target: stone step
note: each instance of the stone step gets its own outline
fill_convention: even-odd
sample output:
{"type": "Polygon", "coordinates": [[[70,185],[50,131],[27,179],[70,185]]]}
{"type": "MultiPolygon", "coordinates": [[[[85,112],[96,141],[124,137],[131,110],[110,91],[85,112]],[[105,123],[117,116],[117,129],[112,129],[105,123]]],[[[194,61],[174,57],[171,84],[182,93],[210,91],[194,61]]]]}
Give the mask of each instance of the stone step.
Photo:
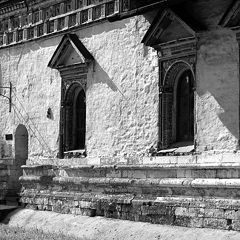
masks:
{"type": "MultiPolygon", "coordinates": [[[[229,197],[237,199],[240,197],[239,191],[240,187],[240,179],[188,179],[184,178],[180,179],[175,178],[151,179],[140,179],[118,178],[103,178],[61,177],[47,178],[36,176],[22,176],[21,181],[25,189],[31,189],[34,193],[43,192],[65,192],[71,194],[82,193],[84,194],[88,192],[106,194],[130,194],[141,195],[150,197],[166,197],[173,196],[196,197],[202,197],[200,196],[219,198],[229,198],[229,197]]],[[[25,196],[26,191],[23,191],[22,196],[25,196]]]]}
{"type": "Polygon", "coordinates": [[[69,166],[45,165],[37,165],[23,166],[23,176],[19,178],[23,186],[23,190],[21,193],[21,201],[29,207],[41,210],[47,210],[64,213],[69,213],[93,216],[103,216],[131,220],[174,225],[192,227],[212,227],[224,229],[229,229],[240,230],[240,164],[230,165],[198,164],[160,164],[140,165],[136,164],[134,165],[91,165],[69,166]]]}
{"type": "Polygon", "coordinates": [[[63,176],[70,177],[85,177],[94,178],[92,177],[101,178],[99,177],[108,178],[123,178],[144,179],[175,178],[208,178],[231,179],[240,178],[240,165],[236,165],[232,166],[226,164],[224,165],[198,165],[194,164],[190,165],[174,164],[169,164],[165,165],[105,165],[101,166],[97,165],[81,165],[76,167],[68,166],[37,165],[22,166],[23,170],[25,176],[46,176],[53,177],[57,176],[59,177],[63,176]]]}

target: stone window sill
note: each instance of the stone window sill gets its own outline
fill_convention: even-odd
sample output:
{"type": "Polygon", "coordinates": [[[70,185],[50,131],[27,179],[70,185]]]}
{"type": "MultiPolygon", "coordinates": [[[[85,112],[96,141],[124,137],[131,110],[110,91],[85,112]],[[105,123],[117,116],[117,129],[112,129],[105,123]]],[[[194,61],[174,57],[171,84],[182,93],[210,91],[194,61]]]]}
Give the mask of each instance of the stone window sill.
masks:
{"type": "Polygon", "coordinates": [[[64,158],[85,158],[87,156],[86,151],[85,149],[78,149],[80,150],[76,150],[68,151],[64,152],[64,158]]]}
{"type": "Polygon", "coordinates": [[[155,152],[152,153],[152,156],[177,156],[188,155],[192,155],[195,151],[195,150],[194,146],[192,142],[178,142],[173,144],[169,147],[169,148],[155,152]]]}

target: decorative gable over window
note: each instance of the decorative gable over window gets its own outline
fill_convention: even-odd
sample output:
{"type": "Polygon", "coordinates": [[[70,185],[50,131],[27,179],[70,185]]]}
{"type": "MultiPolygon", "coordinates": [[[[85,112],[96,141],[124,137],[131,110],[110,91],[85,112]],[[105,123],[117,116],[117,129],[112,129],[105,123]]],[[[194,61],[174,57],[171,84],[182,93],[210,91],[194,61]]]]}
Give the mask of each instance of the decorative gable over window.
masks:
{"type": "Polygon", "coordinates": [[[64,66],[65,67],[72,65],[79,64],[86,64],[92,62],[94,59],[90,52],[89,52],[79,39],[77,35],[73,34],[65,34],[60,43],[54,53],[48,65],[48,67],[57,69],[64,66]]]}
{"type": "Polygon", "coordinates": [[[190,20],[188,21],[184,19],[179,17],[179,15],[175,13],[175,11],[168,9],[165,10],[160,12],[159,13],[155,19],[144,37],[142,41],[146,46],[151,46],[153,47],[159,44],[161,44],[173,41],[179,40],[183,40],[188,38],[195,37],[196,33],[196,32],[199,28],[199,26],[195,26],[194,21],[190,20]]]}
{"type": "Polygon", "coordinates": [[[63,158],[68,155],[72,157],[73,152],[77,156],[82,154],[85,156],[86,119],[86,97],[87,85],[88,71],[92,71],[89,67],[89,63],[93,62],[94,58],[75,34],[65,34],[54,53],[48,65],[48,67],[56,69],[60,72],[61,78],[61,106],[60,110],[59,145],[59,158],[63,158]]]}
{"type": "Polygon", "coordinates": [[[158,150],[173,151],[168,149],[177,149],[183,146],[190,146],[191,152],[194,144],[194,104],[195,78],[196,46],[196,33],[203,28],[194,21],[179,8],[172,9],[167,9],[163,10],[158,13],[142,41],[146,46],[150,46],[154,48],[158,51],[160,73],[159,77],[159,135],[158,150]]]}

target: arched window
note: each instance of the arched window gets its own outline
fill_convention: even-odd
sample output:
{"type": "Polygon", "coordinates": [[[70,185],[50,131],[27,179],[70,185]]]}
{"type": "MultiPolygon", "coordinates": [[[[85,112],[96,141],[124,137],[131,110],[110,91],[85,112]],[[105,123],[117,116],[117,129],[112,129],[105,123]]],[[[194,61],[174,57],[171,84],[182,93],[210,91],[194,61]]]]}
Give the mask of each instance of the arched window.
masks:
{"type": "Polygon", "coordinates": [[[74,83],[69,89],[66,95],[65,106],[65,125],[64,134],[65,146],[64,150],[66,151],[77,150],[81,150],[85,149],[85,144],[86,122],[86,98],[84,89],[82,88],[80,84],[76,83],[74,83]]]}
{"type": "Polygon", "coordinates": [[[193,83],[193,78],[192,74],[190,70],[187,70],[181,74],[178,81],[177,82],[178,86],[177,87],[177,95],[176,102],[177,106],[176,121],[176,141],[178,142],[182,142],[187,141],[185,142],[193,141],[194,135],[194,104],[193,83]]]}
{"type": "Polygon", "coordinates": [[[185,145],[193,144],[194,136],[194,77],[193,72],[191,68],[188,64],[183,61],[178,61],[173,64],[169,68],[164,78],[163,82],[162,91],[160,95],[160,141],[161,143],[160,148],[176,147],[185,145]]]}

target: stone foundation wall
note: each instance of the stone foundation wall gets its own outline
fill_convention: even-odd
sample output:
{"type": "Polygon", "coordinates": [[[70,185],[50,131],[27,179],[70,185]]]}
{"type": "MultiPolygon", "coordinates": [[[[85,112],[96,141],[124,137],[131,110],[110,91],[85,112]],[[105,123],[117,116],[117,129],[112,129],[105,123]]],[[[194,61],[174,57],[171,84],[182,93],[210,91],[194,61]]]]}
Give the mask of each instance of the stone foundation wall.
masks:
{"type": "Polygon", "coordinates": [[[201,227],[240,230],[240,200],[239,196],[240,180],[240,166],[237,160],[239,158],[238,154],[221,154],[221,162],[216,164],[211,155],[203,161],[204,156],[191,156],[192,159],[199,157],[199,162],[190,161],[190,156],[148,158],[148,165],[145,158],[145,164],[105,165],[93,165],[92,161],[81,165],[63,165],[31,165],[23,166],[24,174],[20,179],[23,185],[21,201],[28,207],[40,210],[45,210],[78,215],[99,216],[137,221],[192,227],[201,227]],[[237,157],[234,163],[233,156],[237,157]]]}
{"type": "Polygon", "coordinates": [[[59,213],[89,216],[91,217],[98,216],[103,216],[108,218],[112,218],[135,221],[148,222],[156,224],[162,224],[189,227],[202,228],[212,228],[228,230],[240,230],[240,201],[235,201],[223,199],[213,200],[209,200],[190,198],[186,199],[178,198],[165,198],[161,199],[149,198],[142,199],[134,198],[134,196],[128,197],[126,194],[122,195],[110,195],[104,196],[100,194],[98,195],[87,195],[89,196],[79,195],[61,194],[53,196],[46,194],[34,195],[34,197],[30,195],[21,199],[29,208],[40,210],[54,211],[59,213]]]}

